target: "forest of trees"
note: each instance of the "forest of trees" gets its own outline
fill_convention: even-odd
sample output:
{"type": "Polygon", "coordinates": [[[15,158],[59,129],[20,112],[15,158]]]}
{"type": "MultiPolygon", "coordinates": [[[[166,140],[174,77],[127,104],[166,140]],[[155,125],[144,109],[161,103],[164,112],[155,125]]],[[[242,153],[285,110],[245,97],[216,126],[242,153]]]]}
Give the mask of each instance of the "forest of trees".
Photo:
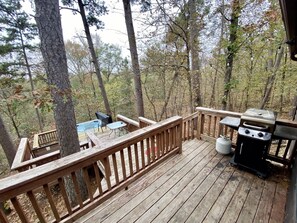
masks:
{"type": "MultiPolygon", "coordinates": [[[[140,115],[158,121],[177,114],[184,116],[194,112],[195,106],[201,106],[241,112],[251,107],[270,109],[279,113],[279,117],[288,117],[296,92],[297,75],[295,75],[297,67],[288,57],[285,32],[281,16],[278,0],[251,0],[245,1],[231,0],[145,1],[131,1],[123,0],[123,18],[126,22],[130,49],[131,55],[125,59],[119,46],[102,42],[97,32],[89,32],[88,27],[95,27],[103,32],[105,28],[99,18],[109,11],[101,1],[79,1],[60,1],[60,10],[72,10],[76,16],[81,16],[85,31],[84,35],[79,35],[71,40],[64,40],[73,107],[77,123],[95,118],[95,112],[100,111],[113,115],[122,114],[131,118],[136,118],[140,115]],[[133,13],[138,13],[137,27],[132,25],[133,13]]],[[[53,81],[46,74],[48,70],[41,52],[40,38],[34,16],[25,12],[19,0],[10,1],[0,0],[1,31],[0,36],[0,119],[4,126],[0,132],[8,133],[16,145],[21,137],[31,138],[37,132],[53,129],[58,126],[54,115],[55,103],[51,94],[53,81]]]]}

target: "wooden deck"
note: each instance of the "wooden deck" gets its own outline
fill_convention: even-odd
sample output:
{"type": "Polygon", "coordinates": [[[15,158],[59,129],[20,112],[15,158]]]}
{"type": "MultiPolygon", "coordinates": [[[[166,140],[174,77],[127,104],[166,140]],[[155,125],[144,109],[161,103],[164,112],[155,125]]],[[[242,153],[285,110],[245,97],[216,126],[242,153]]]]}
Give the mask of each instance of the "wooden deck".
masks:
{"type": "Polygon", "coordinates": [[[135,182],[126,190],[122,191],[99,206],[75,222],[180,222],[261,222],[274,222],[278,223],[283,222],[285,209],[286,195],[289,182],[288,177],[283,174],[281,169],[274,168],[272,176],[265,180],[262,180],[252,174],[240,170],[229,165],[230,157],[221,155],[216,152],[213,144],[207,142],[194,140],[183,143],[183,154],[174,156],[135,182]]]}

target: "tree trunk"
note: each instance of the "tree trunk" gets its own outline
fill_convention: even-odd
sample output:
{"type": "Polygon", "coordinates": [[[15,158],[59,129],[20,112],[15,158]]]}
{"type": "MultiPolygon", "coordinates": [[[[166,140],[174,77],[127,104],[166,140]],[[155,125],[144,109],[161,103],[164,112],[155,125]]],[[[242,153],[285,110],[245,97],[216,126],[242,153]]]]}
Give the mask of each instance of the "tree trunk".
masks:
{"type": "Polygon", "coordinates": [[[12,164],[16,153],[16,149],[14,144],[4,124],[2,117],[0,115],[0,143],[4,151],[6,157],[8,161],[10,168],[12,164]]]}
{"type": "Polygon", "coordinates": [[[187,47],[186,45],[187,49],[187,56],[188,54],[187,61],[187,65],[186,76],[188,84],[189,99],[190,113],[193,113],[194,112],[193,97],[193,93],[192,88],[193,86],[191,73],[190,68],[190,53],[188,45],[187,47]]]}
{"type": "Polygon", "coordinates": [[[95,51],[89,28],[89,26],[86,17],[84,7],[82,0],[78,0],[79,10],[80,8],[80,14],[83,22],[84,28],[86,35],[87,40],[89,49],[91,54],[93,64],[94,64],[96,75],[98,79],[99,85],[99,86],[103,100],[105,107],[106,112],[108,115],[112,115],[108,99],[106,92],[101,74],[101,70],[98,61],[95,51]]]}
{"type": "Polygon", "coordinates": [[[160,116],[160,120],[162,120],[163,116],[166,112],[167,110],[167,106],[169,102],[169,100],[173,91],[176,81],[179,75],[179,72],[176,70],[174,73],[174,75],[172,81],[172,82],[168,91],[168,93],[165,99],[164,98],[164,103],[160,116]]]}
{"type": "Polygon", "coordinates": [[[93,94],[94,99],[96,99],[97,98],[96,93],[96,91],[93,79],[93,73],[90,73],[90,77],[91,83],[93,94]]]}
{"type": "Polygon", "coordinates": [[[224,80],[224,91],[222,103],[222,109],[225,110],[227,109],[227,103],[229,99],[231,88],[231,81],[233,65],[233,61],[237,51],[238,51],[237,37],[238,23],[239,18],[241,11],[239,0],[233,0],[232,4],[232,8],[231,19],[229,29],[230,34],[229,35],[229,41],[227,49],[226,66],[226,68],[224,80]]]}
{"type": "Polygon", "coordinates": [[[156,107],[153,100],[149,97],[149,94],[147,89],[145,85],[144,86],[144,91],[147,97],[148,101],[151,105],[153,109],[154,116],[154,120],[158,120],[157,111],[156,107]]]}
{"type": "Polygon", "coordinates": [[[198,15],[196,9],[196,0],[190,0],[189,3],[190,24],[189,30],[190,32],[190,38],[191,68],[193,80],[192,82],[193,86],[193,91],[195,95],[194,98],[194,106],[200,106],[202,105],[202,101],[200,85],[201,79],[200,63],[199,56],[199,38],[198,40],[199,32],[197,23],[198,19],[197,17],[198,15]]]}
{"type": "Polygon", "coordinates": [[[11,105],[10,105],[6,102],[7,105],[8,115],[11,121],[14,128],[19,139],[21,138],[20,132],[19,131],[18,126],[16,122],[14,113],[15,112],[11,111],[11,105]]]}
{"type": "MultiPolygon", "coordinates": [[[[41,42],[40,46],[44,61],[44,64],[47,75],[47,81],[50,88],[54,106],[54,114],[57,130],[58,137],[61,149],[60,148],[61,156],[63,157],[80,151],[77,129],[76,128],[76,122],[68,72],[66,55],[62,32],[59,7],[59,0],[54,0],[50,1],[44,0],[35,0],[36,13],[35,17],[41,42]]],[[[65,182],[68,195],[73,206],[76,204],[76,195],[72,181],[67,177],[65,177],[65,182]]],[[[79,173],[77,178],[80,186],[80,191],[83,199],[87,199],[87,190],[81,173],[79,173]]]]}
{"type": "Polygon", "coordinates": [[[280,101],[280,109],[279,113],[281,117],[283,111],[284,97],[284,88],[286,75],[287,67],[287,54],[288,54],[286,50],[285,54],[284,63],[285,68],[283,70],[281,80],[281,86],[280,84],[281,88],[280,101]]]}
{"type": "MultiPolygon", "coordinates": [[[[218,57],[215,64],[215,73],[213,81],[212,91],[209,104],[211,108],[215,106],[217,106],[216,103],[216,92],[218,92],[218,89],[215,87],[219,85],[217,84],[219,65],[220,63],[219,58],[221,55],[223,50],[223,46],[222,46],[224,38],[225,20],[224,16],[221,17],[220,32],[220,37],[218,47],[218,52],[217,57],[218,57]]],[[[221,6],[221,13],[224,14],[225,12],[225,4],[224,0],[223,0],[221,6]]]]}
{"type": "Polygon", "coordinates": [[[271,76],[268,77],[265,89],[263,98],[259,107],[261,108],[259,109],[263,109],[269,100],[274,83],[278,69],[279,69],[281,60],[283,56],[284,52],[284,44],[282,44],[278,50],[277,52],[276,59],[271,72],[272,72],[271,76]]]}
{"type": "Polygon", "coordinates": [[[139,64],[137,49],[136,41],[133,24],[131,8],[130,4],[130,0],[123,0],[123,4],[125,17],[125,21],[127,30],[128,38],[129,42],[131,59],[132,63],[132,67],[134,75],[134,79],[135,91],[137,107],[138,116],[140,116],[144,117],[144,107],[142,89],[141,78],[139,64]]]}
{"type": "MultiPolygon", "coordinates": [[[[36,99],[35,95],[34,94],[34,87],[32,75],[30,65],[28,61],[28,59],[24,43],[23,39],[23,35],[20,31],[20,36],[21,40],[23,55],[24,55],[25,63],[29,78],[31,89],[31,93],[33,98],[36,99]]],[[[40,131],[43,132],[43,123],[42,118],[40,114],[39,110],[36,106],[35,108],[35,111],[38,121],[40,131]]]]}
{"type": "MultiPolygon", "coordinates": [[[[245,92],[245,97],[246,97],[244,105],[246,110],[249,106],[250,93],[251,81],[253,75],[254,67],[253,49],[251,47],[250,49],[250,65],[247,75],[247,84],[245,92]]],[[[253,44],[251,41],[251,45],[253,44]]]]}

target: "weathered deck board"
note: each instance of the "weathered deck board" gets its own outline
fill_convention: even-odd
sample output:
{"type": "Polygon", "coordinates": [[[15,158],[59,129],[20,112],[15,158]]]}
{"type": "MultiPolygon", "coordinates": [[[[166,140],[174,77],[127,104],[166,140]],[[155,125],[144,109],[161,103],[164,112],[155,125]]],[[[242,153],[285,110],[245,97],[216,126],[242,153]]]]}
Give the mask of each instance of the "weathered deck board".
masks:
{"type": "MultiPolygon", "coordinates": [[[[195,150],[197,146],[197,142],[193,141],[189,141],[185,143],[188,149],[181,155],[177,157],[172,157],[166,161],[163,165],[160,165],[159,168],[152,171],[144,178],[139,179],[137,184],[134,184],[130,186],[126,194],[124,191],[113,198],[108,200],[101,205],[89,215],[86,215],[80,219],[80,223],[85,221],[90,222],[95,221],[98,217],[95,215],[102,216],[103,220],[110,215],[115,212],[120,208],[125,205],[134,197],[140,192],[144,190],[154,182],[161,176],[167,173],[169,168],[176,165],[183,159],[187,158],[190,153],[195,152],[199,152],[200,150],[195,150]],[[118,202],[119,199],[122,202],[118,202]]],[[[209,144],[202,141],[199,141],[198,144],[205,147],[209,144]]],[[[163,183],[159,179],[158,184],[163,183]]],[[[200,151],[201,152],[204,150],[202,148],[200,151]]]]}
{"type": "Polygon", "coordinates": [[[183,143],[183,153],[172,157],[152,171],[129,186],[128,190],[122,191],[112,198],[103,203],[91,212],[81,218],[76,222],[195,222],[283,222],[286,195],[288,184],[288,180],[281,177],[270,176],[267,180],[262,180],[255,176],[249,173],[230,166],[229,161],[230,157],[220,155],[215,152],[214,145],[207,142],[192,140],[183,143]]]}

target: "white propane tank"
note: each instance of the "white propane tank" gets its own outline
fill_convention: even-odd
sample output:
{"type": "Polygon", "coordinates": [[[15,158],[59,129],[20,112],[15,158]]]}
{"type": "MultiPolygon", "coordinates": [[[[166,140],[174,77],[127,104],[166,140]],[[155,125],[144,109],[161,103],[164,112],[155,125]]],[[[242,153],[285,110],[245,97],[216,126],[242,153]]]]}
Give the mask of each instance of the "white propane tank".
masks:
{"type": "Polygon", "coordinates": [[[221,135],[218,139],[217,137],[216,144],[216,151],[221,154],[226,155],[230,153],[231,151],[231,141],[230,139],[226,137],[221,135]]]}

